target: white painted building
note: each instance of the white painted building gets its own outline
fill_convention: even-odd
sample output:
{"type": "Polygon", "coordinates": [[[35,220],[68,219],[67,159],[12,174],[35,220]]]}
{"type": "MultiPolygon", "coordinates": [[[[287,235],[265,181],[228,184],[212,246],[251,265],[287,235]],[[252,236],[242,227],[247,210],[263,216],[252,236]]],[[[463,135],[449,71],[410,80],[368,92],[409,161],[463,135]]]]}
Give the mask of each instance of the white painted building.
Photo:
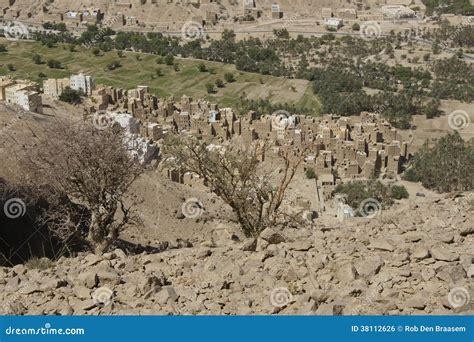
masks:
{"type": "Polygon", "coordinates": [[[146,165],[159,158],[160,153],[160,149],[149,139],[144,138],[139,135],[140,129],[140,124],[136,118],[129,114],[125,113],[109,113],[112,117],[113,121],[119,124],[124,129],[125,133],[124,144],[131,155],[141,164],[146,165]]]}
{"type": "Polygon", "coordinates": [[[80,73],[81,74],[75,75],[71,75],[70,80],[70,87],[76,91],[80,91],[80,90],[86,95],[90,96],[95,87],[94,80],[91,76],[80,73]]]}
{"type": "Polygon", "coordinates": [[[324,21],[326,26],[331,28],[338,29],[343,26],[343,20],[339,18],[329,18],[324,21]]]}
{"type": "Polygon", "coordinates": [[[35,91],[27,90],[20,90],[15,93],[15,103],[19,106],[28,111],[39,113],[43,113],[42,103],[42,99],[39,93],[35,91]]]}

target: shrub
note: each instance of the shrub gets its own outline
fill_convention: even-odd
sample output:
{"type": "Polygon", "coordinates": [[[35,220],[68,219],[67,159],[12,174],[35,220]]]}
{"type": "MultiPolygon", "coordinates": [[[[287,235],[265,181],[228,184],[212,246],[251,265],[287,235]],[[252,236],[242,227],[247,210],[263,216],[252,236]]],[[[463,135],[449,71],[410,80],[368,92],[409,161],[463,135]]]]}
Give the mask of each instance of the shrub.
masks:
{"type": "Polygon", "coordinates": [[[206,90],[208,94],[211,94],[215,92],[215,89],[213,84],[211,83],[207,83],[206,86],[206,90]]]}
{"type": "Polygon", "coordinates": [[[32,58],[33,62],[36,64],[42,64],[42,59],[41,55],[37,54],[34,54],[32,58]]]}
{"type": "Polygon", "coordinates": [[[112,62],[107,65],[107,68],[110,70],[114,70],[120,67],[121,67],[121,62],[117,60],[116,60],[112,62]]]}
{"type": "Polygon", "coordinates": [[[224,87],[224,83],[222,79],[217,79],[215,82],[215,83],[218,88],[222,88],[224,87]]]}
{"type": "Polygon", "coordinates": [[[233,74],[229,72],[228,72],[224,74],[224,78],[226,82],[230,83],[235,82],[235,78],[233,74]]]}
{"type": "Polygon", "coordinates": [[[396,185],[395,185],[390,188],[391,193],[391,198],[398,200],[405,199],[409,197],[409,196],[408,192],[404,186],[396,185]]]}
{"type": "Polygon", "coordinates": [[[199,63],[197,67],[200,72],[206,72],[207,70],[207,68],[205,64],[203,63],[199,63]]]}
{"type": "Polygon", "coordinates": [[[409,168],[403,173],[402,178],[404,180],[412,182],[418,182],[421,180],[420,177],[417,176],[415,171],[413,168],[409,168]]]}
{"type": "Polygon", "coordinates": [[[35,257],[33,258],[28,260],[25,264],[25,266],[29,269],[45,270],[50,268],[53,266],[53,262],[49,259],[45,257],[39,258],[35,257]]]}
{"type": "Polygon", "coordinates": [[[61,69],[62,67],[62,65],[60,61],[53,59],[49,59],[51,60],[48,60],[47,64],[49,68],[56,69],[61,69]]]}
{"type": "Polygon", "coordinates": [[[341,184],[336,187],[335,192],[337,193],[341,193],[346,195],[346,203],[354,209],[358,209],[360,205],[364,200],[369,199],[373,199],[379,202],[382,207],[388,207],[393,204],[389,187],[385,185],[379,181],[371,181],[367,183],[360,181],[356,181],[343,184],[341,184]]]}
{"type": "Polygon", "coordinates": [[[306,177],[309,179],[314,179],[316,178],[316,174],[314,169],[312,168],[308,168],[305,173],[306,177]]]}

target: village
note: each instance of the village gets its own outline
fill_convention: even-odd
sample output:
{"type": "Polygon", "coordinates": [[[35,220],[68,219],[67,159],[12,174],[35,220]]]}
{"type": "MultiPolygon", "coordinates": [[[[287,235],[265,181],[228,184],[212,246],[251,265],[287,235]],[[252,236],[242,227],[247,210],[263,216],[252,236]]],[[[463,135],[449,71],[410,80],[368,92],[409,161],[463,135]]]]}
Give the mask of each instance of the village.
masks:
{"type": "MultiPolygon", "coordinates": [[[[312,1],[306,2],[249,0],[241,1],[230,1],[225,5],[213,0],[194,0],[178,1],[174,4],[164,0],[122,0],[109,3],[101,1],[95,2],[93,7],[68,1],[59,5],[53,2],[46,2],[43,7],[36,4],[25,5],[15,0],[2,0],[0,4],[1,9],[0,18],[5,21],[15,21],[38,28],[41,24],[50,23],[56,25],[60,23],[69,30],[80,32],[86,29],[89,24],[126,31],[147,32],[160,32],[172,34],[180,34],[185,31],[195,37],[204,33],[212,35],[227,29],[236,30],[243,29],[245,34],[271,31],[274,24],[291,29],[295,28],[314,31],[339,30],[347,31],[355,23],[366,22],[377,23],[389,29],[410,29],[414,21],[419,28],[432,26],[431,16],[425,16],[426,6],[421,0],[390,0],[312,1]]],[[[443,18],[456,22],[458,16],[442,14],[443,18]]]]}
{"type": "MultiPolygon", "coordinates": [[[[221,147],[249,146],[254,143],[268,142],[271,147],[270,153],[262,154],[261,161],[278,165],[275,159],[284,152],[296,159],[306,150],[303,166],[305,172],[314,173],[315,190],[292,197],[294,205],[307,211],[322,214],[331,206],[341,206],[334,198],[334,189],[339,184],[354,180],[367,181],[376,178],[396,179],[410,157],[410,145],[408,141],[404,141],[399,131],[394,128],[377,113],[364,112],[358,117],[342,117],[331,115],[317,117],[305,115],[293,115],[283,110],[262,116],[253,111],[239,115],[231,108],[222,108],[208,101],[183,96],[180,100],[161,99],[150,93],[147,85],[128,90],[102,85],[96,85],[93,76],[80,74],[62,79],[45,79],[41,93],[35,83],[24,80],[14,80],[9,77],[2,78],[0,85],[0,99],[11,105],[15,105],[27,111],[42,113],[42,96],[56,101],[67,87],[78,91],[85,96],[82,106],[85,120],[91,120],[97,129],[107,129],[117,122],[129,138],[128,149],[142,165],[158,165],[161,161],[161,145],[170,134],[190,134],[199,138],[210,146],[221,147]]],[[[160,169],[163,175],[175,182],[192,186],[204,186],[201,180],[195,175],[161,165],[160,169]]],[[[337,213],[338,217],[352,216],[347,206],[342,206],[337,213]]]]}

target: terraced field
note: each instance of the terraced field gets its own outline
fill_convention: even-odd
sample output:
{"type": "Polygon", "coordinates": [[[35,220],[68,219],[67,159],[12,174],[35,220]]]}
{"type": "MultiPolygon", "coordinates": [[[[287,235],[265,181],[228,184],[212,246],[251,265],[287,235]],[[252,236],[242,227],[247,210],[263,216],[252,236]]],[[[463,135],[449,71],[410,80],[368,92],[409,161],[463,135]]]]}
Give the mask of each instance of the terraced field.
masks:
{"type": "Polygon", "coordinates": [[[157,56],[130,52],[126,52],[123,57],[119,57],[115,51],[108,52],[96,57],[90,49],[80,47],[71,52],[68,45],[61,45],[51,48],[42,45],[38,42],[28,41],[12,41],[1,39],[0,43],[5,45],[8,51],[0,53],[0,75],[11,74],[17,78],[26,78],[42,82],[41,72],[49,78],[67,77],[71,74],[81,72],[93,75],[97,83],[110,85],[128,89],[141,85],[148,85],[151,91],[160,97],[164,97],[188,95],[197,98],[204,98],[218,103],[223,106],[235,106],[240,96],[245,96],[252,99],[267,99],[275,103],[287,103],[312,109],[315,115],[319,113],[320,104],[317,98],[312,92],[310,82],[303,80],[294,80],[237,71],[233,65],[205,61],[208,72],[200,72],[197,66],[203,61],[177,58],[174,60],[180,65],[179,71],[175,71],[173,66],[162,64],[157,64],[157,56]],[[218,79],[224,80],[224,75],[227,71],[233,73],[236,81],[232,83],[226,83],[223,88],[216,88],[216,92],[212,94],[207,94],[206,83],[214,83],[218,79]],[[62,63],[63,69],[50,69],[46,62],[51,59],[55,59],[62,63]],[[106,66],[114,61],[120,61],[121,67],[111,71],[106,66]],[[40,54],[44,64],[35,64],[32,59],[34,54],[40,54]],[[8,64],[13,64],[15,71],[9,71],[8,64]],[[157,76],[157,69],[161,69],[161,75],[157,76]]]}

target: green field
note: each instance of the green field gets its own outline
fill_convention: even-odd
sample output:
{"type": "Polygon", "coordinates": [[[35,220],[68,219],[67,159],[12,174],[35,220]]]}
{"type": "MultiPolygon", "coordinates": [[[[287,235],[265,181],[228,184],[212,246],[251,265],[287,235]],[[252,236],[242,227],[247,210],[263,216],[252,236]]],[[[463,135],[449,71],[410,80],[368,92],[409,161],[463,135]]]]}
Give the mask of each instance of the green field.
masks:
{"type": "Polygon", "coordinates": [[[68,46],[61,45],[51,48],[42,45],[38,42],[26,41],[12,41],[1,39],[0,43],[6,45],[8,52],[0,52],[0,75],[10,74],[17,78],[24,78],[34,80],[41,83],[40,71],[49,78],[67,77],[71,74],[81,72],[95,76],[97,84],[105,84],[126,89],[130,89],[140,85],[147,85],[153,93],[161,97],[179,97],[186,95],[196,98],[204,98],[218,103],[222,106],[234,106],[238,101],[239,96],[245,93],[250,99],[267,99],[275,103],[287,103],[306,107],[318,115],[320,106],[318,99],[312,92],[309,82],[302,80],[294,80],[237,71],[233,65],[211,62],[204,62],[211,72],[200,72],[196,66],[203,61],[188,59],[174,59],[180,65],[180,69],[177,73],[172,66],[156,63],[157,56],[130,52],[125,53],[124,57],[119,58],[115,51],[104,53],[100,56],[94,56],[91,50],[83,47],[76,47],[76,52],[71,52],[68,46]],[[214,83],[219,78],[223,80],[225,72],[233,72],[236,82],[225,84],[224,88],[215,88],[217,93],[207,94],[206,83],[214,83]],[[40,54],[44,62],[53,59],[60,61],[64,69],[50,69],[46,63],[36,64],[31,60],[34,54],[40,54]],[[123,66],[112,71],[107,69],[107,65],[118,59],[123,66]],[[160,67],[163,76],[156,76],[156,71],[160,67]],[[15,71],[10,71],[7,64],[13,64],[15,71]]]}

